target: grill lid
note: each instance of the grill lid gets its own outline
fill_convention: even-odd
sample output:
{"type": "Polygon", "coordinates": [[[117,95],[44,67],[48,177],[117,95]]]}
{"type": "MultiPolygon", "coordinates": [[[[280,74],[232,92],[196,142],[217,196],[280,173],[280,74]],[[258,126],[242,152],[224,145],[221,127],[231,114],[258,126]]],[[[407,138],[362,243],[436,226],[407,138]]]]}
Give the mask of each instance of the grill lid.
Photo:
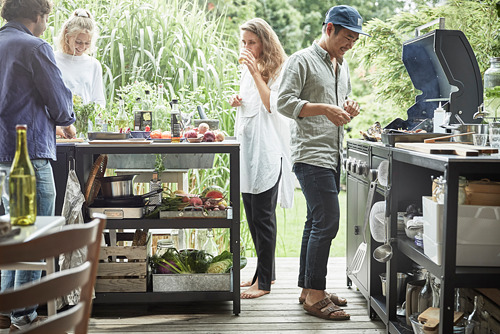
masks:
{"type": "MultiPolygon", "coordinates": [[[[416,37],[403,43],[402,59],[413,84],[416,89],[423,92],[415,98],[415,104],[408,109],[408,121],[403,121],[406,129],[412,129],[423,122],[430,123],[429,119],[433,118],[435,110],[441,102],[446,111],[451,112],[450,123],[457,124],[454,114],[458,114],[467,123],[479,123],[480,119],[473,120],[473,116],[483,102],[483,87],[481,75],[475,55],[463,31],[438,29],[419,37],[420,28],[417,28],[416,37]]],[[[430,129],[432,133],[432,122],[430,129]]]]}

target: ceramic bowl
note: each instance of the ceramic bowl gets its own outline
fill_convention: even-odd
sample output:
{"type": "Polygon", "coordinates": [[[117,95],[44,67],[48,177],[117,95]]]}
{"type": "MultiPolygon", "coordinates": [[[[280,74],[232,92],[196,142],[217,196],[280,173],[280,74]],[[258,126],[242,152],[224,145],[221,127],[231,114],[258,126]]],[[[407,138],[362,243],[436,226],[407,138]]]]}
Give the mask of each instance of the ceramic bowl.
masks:
{"type": "Polygon", "coordinates": [[[132,138],[142,138],[146,139],[150,137],[150,131],[131,131],[130,135],[131,135],[132,138]]]}
{"type": "Polygon", "coordinates": [[[423,234],[423,228],[421,227],[405,227],[405,232],[408,238],[409,238],[413,240],[418,233],[418,232],[422,232],[423,234]]]}

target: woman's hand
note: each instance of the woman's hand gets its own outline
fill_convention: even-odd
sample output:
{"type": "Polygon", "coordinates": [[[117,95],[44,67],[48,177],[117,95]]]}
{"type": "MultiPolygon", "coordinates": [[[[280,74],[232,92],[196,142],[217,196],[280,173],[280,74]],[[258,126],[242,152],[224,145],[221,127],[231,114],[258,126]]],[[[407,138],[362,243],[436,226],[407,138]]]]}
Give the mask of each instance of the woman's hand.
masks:
{"type": "Polygon", "coordinates": [[[242,98],[237,94],[233,94],[229,99],[229,102],[232,107],[237,107],[241,106],[241,102],[242,98]]]}
{"type": "Polygon", "coordinates": [[[246,65],[249,70],[250,74],[255,78],[255,74],[260,76],[260,72],[258,71],[257,62],[256,58],[254,56],[251,51],[247,49],[243,49],[240,54],[240,59],[242,59],[242,64],[246,65]]]}

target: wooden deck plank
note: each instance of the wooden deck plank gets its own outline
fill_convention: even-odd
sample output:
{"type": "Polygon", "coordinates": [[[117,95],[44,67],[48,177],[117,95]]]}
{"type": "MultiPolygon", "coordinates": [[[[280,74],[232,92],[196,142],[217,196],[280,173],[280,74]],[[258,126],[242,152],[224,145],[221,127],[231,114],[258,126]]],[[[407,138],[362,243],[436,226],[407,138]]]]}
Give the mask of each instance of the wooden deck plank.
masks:
{"type": "MultiPolygon", "coordinates": [[[[329,270],[326,289],[348,299],[348,304],[344,309],[352,316],[350,321],[327,321],[307,314],[298,302],[300,290],[297,286],[298,268],[298,258],[277,258],[276,263],[277,281],[272,287],[271,293],[261,298],[241,301],[241,313],[237,317],[232,312],[232,302],[174,303],[168,303],[149,305],[95,305],[89,327],[89,334],[114,333],[209,333],[229,333],[250,334],[263,333],[269,334],[278,333],[331,333],[352,334],[385,333],[385,327],[382,322],[371,320],[368,315],[366,301],[359,291],[347,288],[345,272],[345,258],[330,258],[329,263],[329,270]]],[[[252,277],[256,264],[256,258],[250,258],[247,267],[241,271],[242,280],[252,277]]]]}

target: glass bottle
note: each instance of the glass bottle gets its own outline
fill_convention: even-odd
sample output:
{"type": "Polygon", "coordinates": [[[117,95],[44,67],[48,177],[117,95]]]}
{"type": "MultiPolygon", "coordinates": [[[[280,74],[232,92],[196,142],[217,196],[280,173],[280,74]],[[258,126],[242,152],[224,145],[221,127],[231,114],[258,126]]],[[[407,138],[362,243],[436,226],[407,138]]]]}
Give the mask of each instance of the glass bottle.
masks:
{"type": "Polygon", "coordinates": [[[218,255],[218,248],[216,243],[215,242],[212,229],[210,227],[207,231],[207,239],[203,246],[203,249],[206,253],[210,254],[215,257],[216,256],[218,255]]]}
{"type": "Polygon", "coordinates": [[[180,114],[178,104],[178,100],[174,98],[171,103],[172,108],[171,113],[171,133],[172,143],[179,143],[180,141],[181,133],[180,114]]]}
{"type": "Polygon", "coordinates": [[[432,302],[433,296],[431,284],[431,274],[428,272],[426,272],[426,282],[424,286],[420,292],[418,296],[418,306],[417,308],[419,313],[423,312],[424,311],[428,308],[432,306],[432,302]]]}
{"type": "Polygon", "coordinates": [[[142,115],[141,111],[142,109],[142,105],[141,98],[139,97],[137,97],[135,101],[132,109],[132,113],[134,118],[134,130],[136,131],[140,131],[141,123],[141,119],[142,115]]]}
{"type": "Polygon", "coordinates": [[[9,182],[10,204],[10,217],[12,225],[34,225],[37,213],[36,192],[36,179],[34,169],[29,157],[27,142],[27,125],[16,125],[17,139],[16,150],[10,173],[9,182]]]}
{"type": "Polygon", "coordinates": [[[145,90],[145,94],[144,98],[142,102],[142,110],[145,111],[151,111],[152,109],[152,105],[150,92],[149,90],[145,90]]]}
{"type": "Polygon", "coordinates": [[[159,84],[158,87],[158,97],[155,108],[154,109],[153,117],[154,123],[153,125],[158,129],[162,129],[167,130],[168,128],[168,111],[164,101],[164,91],[163,84],[159,84]]]}
{"type": "Polygon", "coordinates": [[[119,104],[119,109],[115,122],[118,132],[122,129],[125,130],[128,128],[128,117],[125,111],[124,102],[120,97],[119,104]]]}
{"type": "Polygon", "coordinates": [[[431,286],[433,295],[432,302],[432,307],[439,308],[440,306],[440,290],[441,280],[437,277],[433,276],[431,282],[431,286]]]}
{"type": "Polygon", "coordinates": [[[495,117],[495,121],[499,123],[500,111],[500,57],[495,57],[490,59],[490,68],[487,69],[484,74],[484,93],[485,91],[484,109],[488,114],[487,116],[491,117],[495,117]]]}
{"type": "Polygon", "coordinates": [[[482,319],[482,309],[484,304],[483,297],[475,295],[474,300],[474,308],[472,312],[467,319],[465,334],[489,334],[489,327],[488,322],[482,319]]]}
{"type": "Polygon", "coordinates": [[[103,121],[102,119],[102,115],[100,112],[95,118],[95,132],[101,132],[102,130],[103,121]]]}

